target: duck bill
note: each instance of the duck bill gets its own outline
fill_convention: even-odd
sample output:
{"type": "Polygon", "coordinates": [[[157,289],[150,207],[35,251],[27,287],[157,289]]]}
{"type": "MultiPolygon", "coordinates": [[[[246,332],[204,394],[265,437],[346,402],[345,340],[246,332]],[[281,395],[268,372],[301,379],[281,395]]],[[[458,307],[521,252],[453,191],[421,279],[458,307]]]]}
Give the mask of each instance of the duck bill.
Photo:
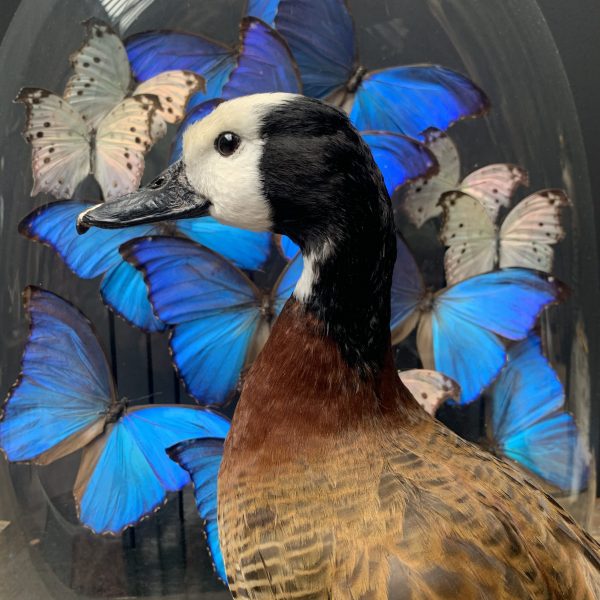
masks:
{"type": "Polygon", "coordinates": [[[168,220],[208,216],[211,201],[198,195],[189,182],[185,174],[185,168],[182,161],[177,161],[146,186],[110,202],[98,204],[83,212],[77,217],[77,231],[82,234],[92,227],[96,227],[108,229],[121,228],[168,220]]]}

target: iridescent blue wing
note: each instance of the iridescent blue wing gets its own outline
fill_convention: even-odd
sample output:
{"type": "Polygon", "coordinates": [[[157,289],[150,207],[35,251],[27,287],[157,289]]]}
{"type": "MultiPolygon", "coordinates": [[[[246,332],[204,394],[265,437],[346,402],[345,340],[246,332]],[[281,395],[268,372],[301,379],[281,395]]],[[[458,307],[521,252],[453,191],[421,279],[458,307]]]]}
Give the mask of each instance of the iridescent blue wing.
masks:
{"type": "Polygon", "coordinates": [[[74,306],[52,293],[29,286],[24,293],[25,306],[30,320],[29,337],[23,354],[21,372],[5,403],[0,424],[0,446],[10,461],[33,461],[40,464],[47,464],[80,448],[101,432],[104,424],[104,414],[116,397],[112,378],[107,362],[90,323],[74,306]]]}
{"type": "Polygon", "coordinates": [[[438,165],[435,156],[425,145],[403,135],[380,131],[367,131],[360,134],[370,147],[374,159],[382,173],[390,197],[400,186],[421,177],[428,176],[436,172],[438,165]]]}
{"type": "Polygon", "coordinates": [[[54,249],[73,272],[81,278],[90,279],[104,274],[101,289],[102,298],[114,311],[136,326],[149,331],[158,331],[164,329],[164,324],[154,317],[147,295],[143,279],[137,271],[124,264],[119,252],[121,244],[137,237],[148,235],[157,231],[154,225],[142,225],[129,228],[112,230],[93,228],[85,235],[79,235],[76,230],[76,221],[78,214],[89,208],[92,204],[75,201],[59,201],[38,208],[23,219],[19,226],[20,233],[54,249]]]}
{"type": "Polygon", "coordinates": [[[282,235],[278,237],[277,242],[282,254],[285,258],[289,260],[295,257],[300,251],[299,246],[294,243],[289,237],[282,235]]]}
{"type": "Polygon", "coordinates": [[[74,490],[81,522],[97,533],[118,533],[156,510],[166,499],[168,491],[177,491],[189,482],[189,475],[169,458],[166,452],[167,448],[182,441],[195,438],[225,436],[229,428],[229,422],[220,416],[197,407],[166,405],[135,407],[128,411],[114,424],[108,425],[104,434],[87,447],[84,451],[74,490]]]}
{"type": "Polygon", "coordinates": [[[527,336],[542,309],[557,299],[559,292],[558,282],[524,269],[507,269],[472,277],[437,293],[434,299],[431,317],[431,339],[434,367],[459,382],[462,391],[461,402],[466,403],[472,401],[489,385],[498,374],[506,359],[503,343],[497,336],[512,340],[519,340],[527,336]]]}
{"type": "Polygon", "coordinates": [[[192,479],[197,508],[200,516],[205,521],[205,528],[209,549],[217,576],[226,584],[227,580],[223,558],[220,547],[217,514],[217,496],[218,475],[223,453],[223,439],[202,439],[183,442],[169,449],[168,453],[171,458],[188,471],[192,479]]]}
{"type": "Polygon", "coordinates": [[[302,272],[304,264],[302,255],[297,253],[295,257],[284,269],[274,287],[273,294],[273,302],[276,314],[280,312],[284,305],[291,295],[302,272]]]}
{"type": "MultiPolygon", "coordinates": [[[[275,27],[287,42],[298,65],[302,80],[304,95],[323,99],[351,79],[355,65],[355,46],[353,21],[343,0],[280,0],[275,19],[275,27]]],[[[363,129],[380,129],[377,127],[369,127],[363,129]]]]}
{"type": "Polygon", "coordinates": [[[407,135],[422,140],[421,134],[430,127],[445,130],[459,119],[480,115],[489,108],[489,102],[483,91],[467,78],[449,69],[432,65],[415,65],[417,66],[397,67],[372,72],[365,76],[356,94],[349,117],[358,130],[384,130],[407,135]]]}
{"type": "Polygon", "coordinates": [[[219,404],[224,402],[237,383],[240,372],[245,363],[247,352],[260,321],[259,292],[243,273],[219,255],[190,241],[176,238],[157,237],[134,241],[122,248],[123,257],[142,270],[150,290],[150,297],[157,315],[172,328],[170,343],[175,365],[189,392],[202,404],[219,404]]]}
{"type": "Polygon", "coordinates": [[[255,17],[263,21],[269,25],[273,26],[279,3],[280,0],[248,0],[245,7],[244,16],[248,16],[255,17]]]}
{"type": "Polygon", "coordinates": [[[569,490],[573,489],[580,490],[587,485],[589,454],[585,448],[573,417],[564,411],[564,390],[556,374],[542,353],[540,340],[537,336],[531,335],[526,339],[514,345],[508,352],[508,362],[493,386],[491,398],[491,436],[495,445],[502,454],[518,462],[537,475],[562,489],[569,490]]]}
{"type": "Polygon", "coordinates": [[[421,274],[414,258],[407,245],[401,237],[397,236],[397,256],[393,273],[391,296],[391,318],[392,340],[394,344],[399,343],[413,330],[417,323],[420,315],[418,308],[425,294],[425,286],[421,274]]]}
{"type": "Polygon", "coordinates": [[[296,65],[287,45],[281,36],[273,29],[257,19],[247,18],[242,21],[241,28],[241,42],[236,68],[232,71],[229,79],[223,88],[221,98],[228,99],[255,93],[270,92],[284,92],[299,93],[301,89],[300,76],[296,65]]]}
{"type": "Polygon", "coordinates": [[[263,265],[269,255],[271,247],[271,234],[264,232],[255,232],[224,225],[209,217],[176,221],[177,230],[196,242],[207,247],[228,259],[240,268],[251,270],[256,269],[263,265]]]}
{"type": "Polygon", "coordinates": [[[164,30],[135,34],[124,41],[133,73],[138,81],[145,81],[163,72],[171,70],[189,70],[203,76],[206,81],[206,91],[196,93],[188,102],[188,110],[206,100],[220,96],[222,89],[235,65],[236,52],[230,47],[200,35],[164,30]]]}
{"type": "Polygon", "coordinates": [[[178,160],[182,157],[183,149],[183,136],[188,127],[201,120],[213,111],[223,100],[219,98],[214,98],[197,105],[193,109],[189,110],[179,127],[171,148],[170,162],[172,163],[178,160]]]}
{"type": "Polygon", "coordinates": [[[148,291],[142,274],[128,263],[121,259],[120,263],[106,272],[100,286],[100,294],[105,304],[129,323],[147,332],[163,331],[166,326],[154,313],[148,298],[148,291]]]}

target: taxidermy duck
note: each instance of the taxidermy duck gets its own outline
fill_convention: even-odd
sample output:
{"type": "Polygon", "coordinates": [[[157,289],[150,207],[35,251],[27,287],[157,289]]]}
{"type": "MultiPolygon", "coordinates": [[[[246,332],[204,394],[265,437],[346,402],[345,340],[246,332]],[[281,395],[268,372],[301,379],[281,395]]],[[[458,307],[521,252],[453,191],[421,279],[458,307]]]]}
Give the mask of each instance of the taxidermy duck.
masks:
{"type": "Polygon", "coordinates": [[[267,343],[248,374],[225,446],[218,484],[219,534],[232,596],[257,599],[439,599],[600,598],[600,553],[598,544],[581,529],[559,505],[532,484],[520,471],[465,441],[425,413],[403,385],[394,367],[390,337],[390,289],[396,242],[392,210],[384,182],[366,145],[343,113],[315,100],[288,94],[261,94],[227,101],[185,133],[183,158],[140,191],[80,214],[80,231],[93,226],[113,228],[161,220],[210,215],[226,224],[287,235],[302,248],[305,270],[274,327],[267,343]]]}

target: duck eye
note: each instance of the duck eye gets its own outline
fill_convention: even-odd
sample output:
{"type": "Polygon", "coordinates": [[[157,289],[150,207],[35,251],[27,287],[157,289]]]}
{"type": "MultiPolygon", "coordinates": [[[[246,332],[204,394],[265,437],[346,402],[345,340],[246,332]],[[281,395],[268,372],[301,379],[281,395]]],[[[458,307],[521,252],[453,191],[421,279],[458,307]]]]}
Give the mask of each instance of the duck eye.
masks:
{"type": "Polygon", "coordinates": [[[236,151],[239,146],[241,142],[241,138],[236,134],[232,132],[224,132],[219,134],[214,143],[216,149],[222,156],[227,157],[232,155],[236,151]]]}

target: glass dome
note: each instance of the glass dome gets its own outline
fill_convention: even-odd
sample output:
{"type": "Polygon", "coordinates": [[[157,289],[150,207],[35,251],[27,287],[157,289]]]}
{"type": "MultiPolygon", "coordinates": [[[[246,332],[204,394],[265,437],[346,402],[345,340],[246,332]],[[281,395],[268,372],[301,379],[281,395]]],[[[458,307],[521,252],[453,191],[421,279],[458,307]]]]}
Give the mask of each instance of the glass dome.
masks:
{"type": "MultiPolygon", "coordinates": [[[[349,0],[349,7],[354,18],[361,64],[370,69],[421,63],[439,64],[467,75],[488,94],[493,109],[485,117],[458,123],[449,131],[460,152],[463,176],[484,165],[499,163],[519,164],[529,172],[530,192],[547,188],[566,189],[572,205],[564,213],[567,235],[557,248],[553,274],[569,288],[568,297],[542,315],[539,327],[544,350],[566,391],[566,408],[575,416],[585,448],[596,449],[598,440],[591,430],[592,386],[590,367],[597,358],[589,352],[598,336],[598,263],[589,178],[577,111],[556,45],[535,0],[509,0],[494,4],[471,1],[349,0]]],[[[147,30],[176,29],[200,33],[228,44],[236,44],[243,1],[200,2],[156,0],[21,0],[0,46],[3,85],[0,90],[0,114],[2,119],[0,202],[2,297],[0,304],[5,331],[0,349],[0,383],[4,394],[17,378],[28,329],[21,293],[27,285],[38,285],[72,301],[93,323],[108,354],[121,395],[138,404],[150,397],[158,402],[193,404],[170,364],[167,334],[147,334],[125,323],[104,306],[98,295],[98,279],[80,279],[49,249],[18,234],[18,224],[31,210],[55,199],[47,193],[32,197],[31,149],[21,136],[25,120],[23,107],[12,102],[22,86],[62,90],[70,74],[69,55],[81,48],[84,33],[81,22],[94,16],[111,24],[122,38],[147,30]]],[[[80,457],[79,451],[47,466],[0,462],[0,596],[15,598],[226,598],[230,596],[214,575],[190,486],[172,495],[162,508],[119,536],[96,535],[79,523],[72,493],[80,457]]],[[[438,239],[440,220],[431,220],[418,229],[397,209],[398,226],[414,251],[429,286],[443,287],[443,246],[438,239]]],[[[439,409],[437,416],[466,438],[482,442],[490,420],[487,399],[462,406],[450,401],[439,409]]],[[[595,495],[595,468],[591,464],[589,481],[580,493],[569,494],[540,480],[584,524],[588,524],[595,495]]],[[[176,126],[169,126],[168,133],[147,155],[144,181],[148,181],[167,166],[176,126]]],[[[265,267],[252,277],[259,286],[272,286],[285,261],[274,245],[265,267]]],[[[396,348],[398,368],[419,367],[414,334],[396,348]]],[[[88,178],[74,196],[90,201],[99,200],[98,186],[88,178]]],[[[394,195],[395,206],[402,206],[406,192],[403,188],[394,195]]],[[[230,417],[234,402],[223,410],[230,417]]]]}

